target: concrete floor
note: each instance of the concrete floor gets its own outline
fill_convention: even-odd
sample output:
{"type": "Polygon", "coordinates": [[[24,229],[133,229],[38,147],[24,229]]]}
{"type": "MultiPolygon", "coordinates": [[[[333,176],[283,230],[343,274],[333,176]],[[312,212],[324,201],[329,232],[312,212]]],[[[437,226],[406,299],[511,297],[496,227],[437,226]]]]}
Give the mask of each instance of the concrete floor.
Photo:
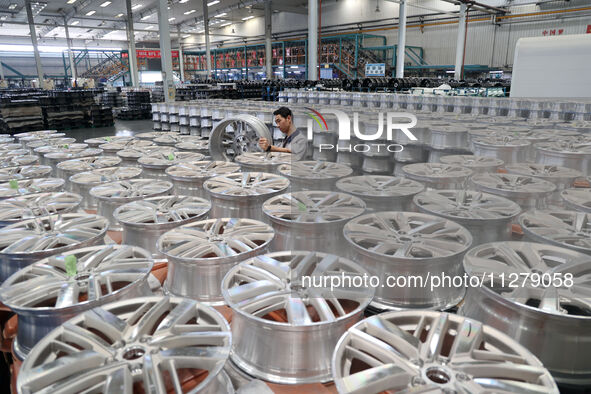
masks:
{"type": "Polygon", "coordinates": [[[128,136],[140,133],[153,131],[153,124],[152,120],[123,120],[115,119],[114,126],[110,127],[94,128],[85,128],[61,131],[68,137],[75,138],[77,142],[82,142],[86,139],[107,136],[112,136],[116,135],[123,136],[128,136]]]}

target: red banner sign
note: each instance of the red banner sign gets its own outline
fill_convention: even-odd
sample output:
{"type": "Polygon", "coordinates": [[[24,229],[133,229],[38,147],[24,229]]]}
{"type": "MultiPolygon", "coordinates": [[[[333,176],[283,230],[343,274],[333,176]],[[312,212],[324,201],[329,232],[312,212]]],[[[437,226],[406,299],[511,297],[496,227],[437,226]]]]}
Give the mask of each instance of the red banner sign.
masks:
{"type": "MultiPolygon", "coordinates": [[[[136,50],[137,58],[149,58],[154,59],[159,58],[162,56],[160,54],[160,50],[136,50]]],[[[179,56],[179,51],[172,51],[172,57],[174,58],[178,58],[179,56]]],[[[125,52],[121,54],[124,58],[128,57],[128,54],[129,53],[125,52]]]]}
{"type": "Polygon", "coordinates": [[[561,35],[566,32],[563,30],[565,29],[546,29],[542,31],[542,35],[545,36],[550,36],[561,35]]]}
{"type": "Polygon", "coordinates": [[[587,29],[586,33],[587,33],[591,34],[591,24],[589,25],[587,25],[587,29]]]}

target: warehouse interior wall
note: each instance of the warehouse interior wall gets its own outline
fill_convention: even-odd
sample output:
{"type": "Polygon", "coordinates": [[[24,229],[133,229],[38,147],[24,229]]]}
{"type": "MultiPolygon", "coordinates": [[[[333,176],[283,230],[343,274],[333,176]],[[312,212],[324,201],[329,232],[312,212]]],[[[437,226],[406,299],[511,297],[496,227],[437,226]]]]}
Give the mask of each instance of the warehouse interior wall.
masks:
{"type": "MultiPolygon", "coordinates": [[[[591,3],[586,6],[578,0],[573,0],[572,6],[546,4],[541,6],[533,4],[510,7],[510,15],[538,13],[546,14],[503,19],[498,19],[479,11],[469,12],[465,64],[483,65],[491,67],[512,67],[516,42],[521,38],[557,35],[585,34],[591,24],[591,3]],[[576,8],[577,12],[565,12],[576,8]]],[[[423,48],[426,63],[432,65],[452,65],[455,59],[455,48],[458,28],[457,17],[450,13],[458,7],[445,2],[434,0],[416,0],[408,8],[408,24],[406,42],[408,46],[419,46],[423,48]],[[428,14],[419,21],[418,14],[428,14]]],[[[387,37],[387,45],[396,45],[398,39],[397,22],[399,4],[386,0],[340,0],[324,2],[321,15],[323,35],[331,35],[352,32],[366,32],[387,37]]],[[[256,17],[245,22],[233,24],[220,29],[212,29],[212,47],[229,47],[253,43],[261,43],[264,36],[264,17],[256,17]]],[[[306,13],[274,12],[272,18],[274,40],[301,39],[307,37],[307,17],[306,13]]],[[[32,52],[13,57],[4,57],[4,63],[19,69],[24,74],[34,74],[34,64],[32,52]]],[[[63,62],[60,53],[57,57],[42,53],[42,64],[48,75],[63,75],[63,62]]],[[[82,47],[86,45],[126,49],[128,43],[120,41],[92,41],[74,40],[74,46],[82,47]]],[[[204,38],[198,34],[182,41],[185,50],[204,50],[204,38]]],[[[30,45],[29,37],[0,36],[0,44],[13,44],[30,45]]],[[[39,41],[42,46],[66,46],[63,39],[44,38],[39,41]]],[[[139,40],[137,48],[151,48],[159,46],[157,42],[139,40]]],[[[5,69],[6,76],[14,75],[11,70],[5,69]]],[[[173,46],[178,45],[177,38],[173,35],[173,46]]]]}

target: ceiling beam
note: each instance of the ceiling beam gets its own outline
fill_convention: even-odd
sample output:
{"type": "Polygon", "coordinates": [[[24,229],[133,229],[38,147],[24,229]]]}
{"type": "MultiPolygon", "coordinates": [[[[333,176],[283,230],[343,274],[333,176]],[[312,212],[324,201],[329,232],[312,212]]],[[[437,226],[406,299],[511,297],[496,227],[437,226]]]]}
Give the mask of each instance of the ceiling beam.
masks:
{"type": "MultiPolygon", "coordinates": [[[[297,6],[282,4],[273,4],[273,11],[277,11],[298,14],[307,15],[307,7],[303,6],[297,6]]],[[[258,6],[254,7],[254,6],[251,8],[264,11],[264,6],[258,6]]]]}

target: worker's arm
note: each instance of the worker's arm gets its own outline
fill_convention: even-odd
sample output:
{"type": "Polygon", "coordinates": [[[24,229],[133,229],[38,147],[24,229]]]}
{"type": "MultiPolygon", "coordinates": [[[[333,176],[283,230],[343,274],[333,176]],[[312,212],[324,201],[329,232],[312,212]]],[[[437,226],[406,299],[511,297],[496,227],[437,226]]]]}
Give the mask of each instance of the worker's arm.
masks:
{"type": "Polygon", "coordinates": [[[260,148],[264,151],[267,151],[267,149],[270,145],[270,151],[272,152],[276,152],[291,153],[291,150],[287,148],[280,147],[271,145],[270,144],[268,140],[264,138],[260,138],[259,143],[260,148]]]}

